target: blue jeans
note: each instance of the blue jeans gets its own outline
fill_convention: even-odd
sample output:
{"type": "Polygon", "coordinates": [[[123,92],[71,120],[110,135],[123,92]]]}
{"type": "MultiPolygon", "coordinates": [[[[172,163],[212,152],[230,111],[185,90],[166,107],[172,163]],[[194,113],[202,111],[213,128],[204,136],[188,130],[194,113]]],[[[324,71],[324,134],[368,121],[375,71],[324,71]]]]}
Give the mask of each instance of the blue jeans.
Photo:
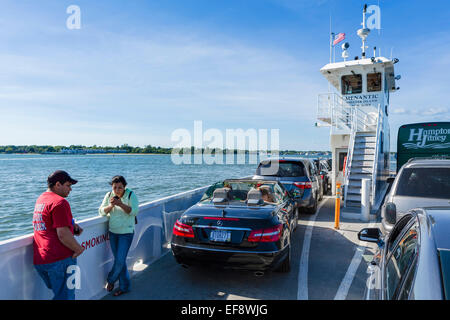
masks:
{"type": "Polygon", "coordinates": [[[35,265],[34,266],[40,276],[44,281],[47,287],[53,291],[54,295],[53,300],[75,300],[75,288],[72,288],[72,286],[68,286],[67,280],[73,274],[67,273],[67,268],[73,265],[77,265],[77,260],[71,257],[49,264],[35,265]]]}
{"type": "Polygon", "coordinates": [[[127,255],[133,239],[134,233],[124,234],[116,234],[109,231],[109,237],[111,249],[114,257],[114,263],[112,268],[108,275],[107,280],[108,283],[113,284],[119,279],[119,289],[124,292],[128,292],[130,289],[130,276],[128,272],[126,261],[127,255]]]}

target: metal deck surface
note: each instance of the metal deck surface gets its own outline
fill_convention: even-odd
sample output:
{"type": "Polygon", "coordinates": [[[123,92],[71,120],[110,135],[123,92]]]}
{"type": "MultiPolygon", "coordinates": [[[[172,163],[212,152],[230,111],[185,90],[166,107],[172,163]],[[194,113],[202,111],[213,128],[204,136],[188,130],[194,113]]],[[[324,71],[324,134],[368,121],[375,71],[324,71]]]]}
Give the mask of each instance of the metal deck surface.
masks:
{"type": "Polygon", "coordinates": [[[378,226],[378,223],[364,223],[360,221],[341,218],[340,230],[334,230],[334,198],[325,196],[315,215],[301,214],[298,227],[293,236],[291,271],[287,273],[269,272],[261,276],[256,276],[250,271],[241,271],[203,267],[192,267],[185,269],[176,263],[170,251],[158,260],[132,277],[131,291],[117,298],[108,293],[103,299],[134,300],[158,299],[167,300],[176,299],[205,300],[203,299],[219,300],[264,299],[279,300],[320,300],[347,299],[356,300],[363,299],[367,277],[366,268],[376,248],[376,244],[360,243],[356,234],[364,227],[378,226]]]}

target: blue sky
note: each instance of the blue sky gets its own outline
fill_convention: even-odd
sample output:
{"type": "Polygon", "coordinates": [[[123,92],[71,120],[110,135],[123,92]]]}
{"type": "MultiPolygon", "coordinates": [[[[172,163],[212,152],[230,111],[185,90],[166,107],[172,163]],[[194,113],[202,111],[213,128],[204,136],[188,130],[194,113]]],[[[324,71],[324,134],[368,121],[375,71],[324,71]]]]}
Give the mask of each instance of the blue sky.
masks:
{"type": "Polygon", "coordinates": [[[172,131],[183,128],[193,131],[194,120],[203,120],[203,129],[216,128],[225,133],[225,129],[280,129],[280,149],[313,150],[329,150],[329,132],[327,128],[315,128],[317,103],[317,95],[327,91],[328,84],[318,71],[329,59],[329,23],[331,11],[333,32],[345,32],[350,43],[350,58],[360,54],[360,41],[356,34],[361,22],[361,13],[364,3],[381,5],[381,30],[372,32],[367,45],[380,47],[383,56],[400,58],[396,72],[403,77],[397,84],[402,88],[391,96],[391,149],[395,150],[396,132],[400,124],[427,121],[450,121],[450,104],[447,97],[450,83],[450,4],[446,1],[386,1],[332,0],[308,1],[274,0],[226,0],[94,1],[81,0],[63,1],[43,1],[3,0],[0,12],[0,145],[14,144],[89,145],[152,145],[169,147],[175,145],[170,139],[172,131]],[[67,7],[74,4],[81,8],[81,30],[71,30],[66,27],[67,7]]]}

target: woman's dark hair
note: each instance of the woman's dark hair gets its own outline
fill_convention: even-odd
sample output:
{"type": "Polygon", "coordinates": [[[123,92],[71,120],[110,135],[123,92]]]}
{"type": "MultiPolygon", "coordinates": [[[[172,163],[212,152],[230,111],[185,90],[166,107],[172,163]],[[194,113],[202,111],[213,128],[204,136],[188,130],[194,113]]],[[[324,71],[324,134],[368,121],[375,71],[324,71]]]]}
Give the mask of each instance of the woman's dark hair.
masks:
{"type": "Polygon", "coordinates": [[[127,183],[124,177],[119,175],[113,177],[110,183],[110,185],[113,185],[115,183],[122,183],[124,187],[128,184],[127,183]]]}
{"type": "Polygon", "coordinates": [[[262,195],[264,196],[265,195],[269,196],[269,192],[268,189],[264,188],[258,188],[258,190],[260,190],[262,195]]]}

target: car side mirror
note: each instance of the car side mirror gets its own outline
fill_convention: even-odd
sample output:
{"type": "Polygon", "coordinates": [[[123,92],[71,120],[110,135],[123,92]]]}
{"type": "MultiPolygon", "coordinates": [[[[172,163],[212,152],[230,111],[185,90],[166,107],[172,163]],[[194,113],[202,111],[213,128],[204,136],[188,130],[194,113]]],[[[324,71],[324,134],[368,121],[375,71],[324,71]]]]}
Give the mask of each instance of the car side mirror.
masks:
{"type": "Polygon", "coordinates": [[[394,203],[390,202],[386,204],[385,211],[385,217],[386,221],[390,224],[395,224],[396,222],[396,206],[394,203]]]}
{"type": "Polygon", "coordinates": [[[382,234],[381,230],[377,228],[364,228],[366,229],[362,229],[358,234],[358,239],[362,241],[373,242],[377,243],[380,241],[382,234]]]}
{"type": "Polygon", "coordinates": [[[392,184],[394,182],[395,178],[396,177],[389,177],[388,179],[387,177],[387,182],[388,184],[392,184]]]}

